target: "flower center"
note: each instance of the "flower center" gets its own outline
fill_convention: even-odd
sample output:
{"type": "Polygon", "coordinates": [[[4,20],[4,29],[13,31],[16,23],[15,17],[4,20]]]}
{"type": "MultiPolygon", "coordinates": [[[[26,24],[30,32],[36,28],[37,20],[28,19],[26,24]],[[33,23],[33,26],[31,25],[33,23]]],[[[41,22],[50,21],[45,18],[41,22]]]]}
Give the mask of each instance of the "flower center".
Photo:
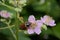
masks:
{"type": "Polygon", "coordinates": [[[52,19],[53,18],[48,16],[46,19],[45,23],[49,23],[52,19]]]}
{"type": "Polygon", "coordinates": [[[32,30],[33,29],[38,25],[36,23],[32,23],[31,26],[32,30]]]}

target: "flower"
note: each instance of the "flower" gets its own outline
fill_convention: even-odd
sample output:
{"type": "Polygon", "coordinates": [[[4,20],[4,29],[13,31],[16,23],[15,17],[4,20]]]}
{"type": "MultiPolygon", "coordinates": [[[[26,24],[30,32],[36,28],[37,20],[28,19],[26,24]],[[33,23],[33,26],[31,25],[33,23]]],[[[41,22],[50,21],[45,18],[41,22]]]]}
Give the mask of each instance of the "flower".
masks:
{"type": "Polygon", "coordinates": [[[45,24],[49,26],[55,26],[56,24],[55,25],[55,20],[51,19],[53,18],[47,15],[43,16],[45,17],[41,17],[41,21],[45,24]]]}
{"type": "Polygon", "coordinates": [[[12,17],[10,16],[12,15],[8,12],[4,10],[3,10],[1,11],[0,12],[0,16],[6,18],[12,17]]]}
{"type": "Polygon", "coordinates": [[[35,20],[35,17],[32,15],[30,15],[28,19],[28,22],[32,23],[31,24],[31,25],[27,30],[28,34],[32,34],[35,33],[39,35],[41,32],[41,28],[42,24],[40,20],[35,20]]]}

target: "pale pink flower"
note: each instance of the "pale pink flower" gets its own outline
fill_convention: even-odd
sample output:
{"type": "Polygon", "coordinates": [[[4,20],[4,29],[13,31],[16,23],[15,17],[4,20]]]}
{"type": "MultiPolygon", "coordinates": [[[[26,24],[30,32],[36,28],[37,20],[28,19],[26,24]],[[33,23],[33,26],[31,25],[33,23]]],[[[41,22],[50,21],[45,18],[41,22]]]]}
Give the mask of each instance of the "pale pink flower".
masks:
{"type": "Polygon", "coordinates": [[[39,35],[41,32],[41,28],[42,24],[40,20],[35,20],[35,17],[32,15],[30,15],[28,19],[28,22],[32,23],[32,27],[31,25],[27,30],[28,34],[32,34],[35,33],[39,35]]]}
{"type": "Polygon", "coordinates": [[[8,18],[11,17],[10,13],[4,10],[0,11],[0,16],[4,18],[8,18]]]}
{"type": "Polygon", "coordinates": [[[53,18],[47,15],[43,16],[45,17],[41,17],[41,21],[45,24],[49,26],[55,26],[56,24],[55,25],[55,20],[51,19],[53,18]]]}

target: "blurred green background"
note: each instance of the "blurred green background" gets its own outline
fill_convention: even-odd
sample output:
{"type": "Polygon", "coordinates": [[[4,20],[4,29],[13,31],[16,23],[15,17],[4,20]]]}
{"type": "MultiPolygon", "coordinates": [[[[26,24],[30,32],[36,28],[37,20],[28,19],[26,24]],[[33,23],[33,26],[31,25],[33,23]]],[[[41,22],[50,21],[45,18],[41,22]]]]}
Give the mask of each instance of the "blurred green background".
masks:
{"type": "MultiPolygon", "coordinates": [[[[56,26],[54,27],[48,27],[47,31],[43,31],[40,35],[26,35],[22,32],[19,33],[19,37],[20,39],[18,40],[60,40],[60,0],[27,0],[27,5],[24,7],[23,8],[22,12],[20,13],[20,17],[21,15],[24,19],[24,21],[27,21],[29,15],[33,15],[37,18],[35,19],[40,19],[40,17],[46,15],[50,15],[52,18],[53,16],[53,18],[56,22],[56,26]]],[[[6,30],[0,30],[0,40],[14,40],[11,33],[10,33],[8,29],[4,29],[6,30]]],[[[14,14],[15,14],[15,11],[6,7],[2,5],[0,5],[0,10],[6,10],[14,14]]],[[[0,26],[2,26],[2,24],[4,28],[4,26],[5,25],[6,26],[5,24],[4,24],[1,22],[0,21],[0,26]]],[[[6,0],[6,4],[11,6],[12,5],[8,3],[7,0],[6,0]]],[[[13,28],[12,28],[13,30],[15,29],[13,28]]]]}

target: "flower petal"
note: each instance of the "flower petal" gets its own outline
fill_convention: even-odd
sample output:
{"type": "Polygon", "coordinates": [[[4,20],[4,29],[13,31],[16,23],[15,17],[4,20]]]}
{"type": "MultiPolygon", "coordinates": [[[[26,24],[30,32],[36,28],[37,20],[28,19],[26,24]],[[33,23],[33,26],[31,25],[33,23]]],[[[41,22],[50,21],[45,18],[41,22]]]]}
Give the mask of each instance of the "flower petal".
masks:
{"type": "Polygon", "coordinates": [[[43,24],[41,21],[42,20],[38,20],[36,21],[37,27],[41,28],[43,24]]]}
{"type": "Polygon", "coordinates": [[[41,29],[38,27],[37,26],[34,30],[35,33],[39,35],[41,33],[41,29]]]}
{"type": "Polygon", "coordinates": [[[49,24],[49,26],[55,26],[56,25],[54,20],[51,20],[49,24]]]}
{"type": "Polygon", "coordinates": [[[34,23],[35,21],[35,17],[32,15],[30,15],[28,19],[28,22],[34,23]]]}
{"type": "Polygon", "coordinates": [[[44,23],[45,22],[45,18],[41,17],[41,22],[44,23]]]}
{"type": "Polygon", "coordinates": [[[34,33],[33,29],[29,29],[27,30],[28,34],[33,34],[34,33]]]}

